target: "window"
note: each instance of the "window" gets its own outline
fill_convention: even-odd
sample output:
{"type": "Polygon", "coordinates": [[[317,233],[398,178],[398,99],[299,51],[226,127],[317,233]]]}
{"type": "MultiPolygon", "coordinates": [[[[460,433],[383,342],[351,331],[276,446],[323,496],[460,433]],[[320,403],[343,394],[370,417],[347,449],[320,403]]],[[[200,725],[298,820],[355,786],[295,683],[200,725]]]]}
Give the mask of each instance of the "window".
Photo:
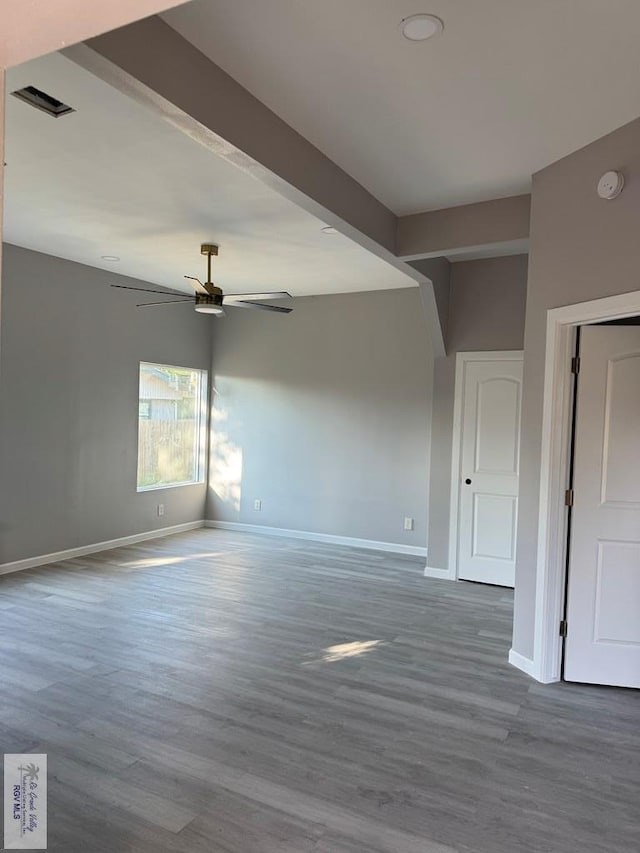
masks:
{"type": "Polygon", "coordinates": [[[138,455],[137,491],[171,486],[203,482],[206,437],[207,371],[192,369],[141,362],[139,382],[138,455]]]}

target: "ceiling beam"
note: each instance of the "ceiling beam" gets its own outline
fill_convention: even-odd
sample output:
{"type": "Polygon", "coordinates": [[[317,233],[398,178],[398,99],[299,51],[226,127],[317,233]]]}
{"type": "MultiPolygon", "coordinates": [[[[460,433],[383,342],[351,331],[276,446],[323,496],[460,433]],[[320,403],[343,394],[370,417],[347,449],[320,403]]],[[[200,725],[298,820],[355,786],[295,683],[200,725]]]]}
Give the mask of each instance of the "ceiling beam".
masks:
{"type": "Polygon", "coordinates": [[[397,256],[407,261],[444,255],[450,258],[482,249],[499,254],[525,252],[529,235],[530,205],[531,195],[521,195],[404,216],[398,219],[397,244],[397,256]]]}
{"type": "Polygon", "coordinates": [[[154,111],[218,155],[249,172],[313,214],[337,226],[346,234],[351,226],[375,244],[395,254],[396,216],[362,186],[160,18],[151,17],[103,35],[64,52],[67,56],[154,111]]]}
{"type": "MultiPolygon", "coordinates": [[[[428,277],[396,256],[397,217],[367,190],[179,34],[158,17],[150,17],[64,50],[64,55],[147,108],[220,157],[246,172],[407,275],[426,290],[433,289],[428,277]]],[[[444,355],[444,342],[433,296],[426,300],[435,307],[428,317],[430,338],[436,355],[444,355]]]]}

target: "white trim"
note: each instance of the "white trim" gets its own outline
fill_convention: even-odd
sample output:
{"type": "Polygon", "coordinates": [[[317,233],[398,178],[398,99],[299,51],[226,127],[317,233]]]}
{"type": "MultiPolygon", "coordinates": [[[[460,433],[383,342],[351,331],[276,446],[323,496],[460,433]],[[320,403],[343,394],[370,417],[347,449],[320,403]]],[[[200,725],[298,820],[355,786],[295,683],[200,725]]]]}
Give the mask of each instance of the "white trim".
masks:
{"type": "Polygon", "coordinates": [[[204,527],[206,523],[202,520],[198,520],[119,538],[65,550],[6,563],[0,564],[0,575],[24,570],[54,563],[133,544],[144,541],[167,536],[191,530],[204,527]]]}
{"type": "Polygon", "coordinates": [[[271,527],[244,523],[207,520],[204,526],[220,529],[242,532],[256,533],[264,535],[299,539],[343,546],[401,554],[427,558],[427,548],[402,544],[340,536],[299,530],[271,527]]]}
{"type": "Polygon", "coordinates": [[[535,600],[533,674],[540,682],[549,683],[560,680],[562,643],[558,628],[563,609],[566,572],[566,513],[564,497],[568,476],[568,455],[570,428],[572,383],[569,366],[574,327],[640,314],[640,290],[552,309],[547,312],[547,326],[540,475],[540,488],[535,600]]]}
{"type": "Polygon", "coordinates": [[[172,483],[139,487],[136,488],[136,492],[141,493],[155,491],[159,491],[167,489],[180,488],[192,486],[204,485],[206,481],[203,478],[198,480],[187,481],[176,483],[172,483]]]}
{"type": "Polygon", "coordinates": [[[535,665],[533,660],[522,655],[510,648],[508,659],[510,664],[528,675],[539,680],[540,680],[537,675],[535,665]]]}
{"type": "Polygon", "coordinates": [[[424,576],[430,578],[445,580],[451,580],[450,574],[448,569],[437,568],[435,567],[426,566],[424,570],[424,576]]]}
{"type": "Polygon", "coordinates": [[[523,351],[519,351],[457,352],[456,359],[452,448],[450,503],[449,530],[448,568],[445,575],[450,579],[456,581],[458,573],[458,523],[461,479],[460,475],[463,403],[465,388],[467,364],[471,362],[496,361],[523,361],[523,351]]]}

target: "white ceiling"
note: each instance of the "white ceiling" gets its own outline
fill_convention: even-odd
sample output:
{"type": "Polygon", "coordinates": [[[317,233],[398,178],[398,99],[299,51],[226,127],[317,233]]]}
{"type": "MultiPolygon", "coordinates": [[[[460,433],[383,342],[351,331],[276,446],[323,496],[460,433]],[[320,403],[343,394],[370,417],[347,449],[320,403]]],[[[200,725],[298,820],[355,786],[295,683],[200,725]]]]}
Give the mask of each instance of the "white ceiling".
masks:
{"type": "Polygon", "coordinates": [[[327,236],[321,232],[323,223],[228,163],[59,54],[53,54],[10,70],[7,75],[8,92],[31,84],[72,105],[78,112],[55,119],[9,96],[6,101],[5,188],[4,239],[10,243],[189,292],[184,273],[206,278],[205,260],[199,253],[200,242],[218,242],[221,256],[214,268],[214,280],[229,292],[284,289],[296,296],[412,286],[414,281],[341,235],[327,236]],[[122,261],[113,265],[101,260],[101,255],[117,255],[122,261]]]}
{"type": "Polygon", "coordinates": [[[267,0],[195,0],[163,15],[164,19],[398,214],[413,212],[526,192],[534,172],[640,115],[640,1],[636,0],[352,0],[267,0]],[[397,25],[404,16],[419,12],[435,13],[445,21],[444,35],[422,44],[403,40],[397,25]]]}

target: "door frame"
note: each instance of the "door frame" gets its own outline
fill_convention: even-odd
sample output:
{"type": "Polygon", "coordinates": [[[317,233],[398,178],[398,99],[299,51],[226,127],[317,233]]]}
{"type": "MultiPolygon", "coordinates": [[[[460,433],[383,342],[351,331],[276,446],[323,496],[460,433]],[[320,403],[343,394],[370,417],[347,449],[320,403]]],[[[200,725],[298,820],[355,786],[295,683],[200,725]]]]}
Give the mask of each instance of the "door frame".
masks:
{"type": "Polygon", "coordinates": [[[451,580],[458,580],[458,552],[461,473],[460,469],[461,461],[462,426],[463,405],[466,379],[466,371],[468,363],[487,361],[523,361],[524,352],[520,350],[508,351],[480,351],[458,352],[456,356],[453,426],[450,504],[449,539],[449,552],[447,578],[451,580]]]}
{"type": "MultiPolygon", "coordinates": [[[[640,314],[640,290],[551,309],[547,313],[540,480],[534,624],[534,656],[525,669],[543,684],[560,681],[563,642],[558,629],[564,612],[566,578],[567,518],[565,495],[568,479],[573,386],[570,366],[576,327],[640,314]]],[[[525,660],[511,652],[511,662],[523,669],[525,660]]]]}

